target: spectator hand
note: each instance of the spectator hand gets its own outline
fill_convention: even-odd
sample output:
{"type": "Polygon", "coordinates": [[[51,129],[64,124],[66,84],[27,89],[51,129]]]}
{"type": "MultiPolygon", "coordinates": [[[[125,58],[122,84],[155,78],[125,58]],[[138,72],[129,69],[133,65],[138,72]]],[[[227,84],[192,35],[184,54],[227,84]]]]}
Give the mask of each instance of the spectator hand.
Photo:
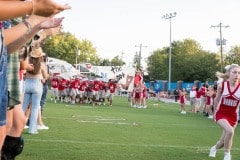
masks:
{"type": "Polygon", "coordinates": [[[62,17],[60,18],[52,18],[48,19],[45,21],[41,23],[40,28],[43,29],[55,28],[59,26],[61,26],[62,22],[62,20],[65,18],[62,17]]]}
{"type": "Polygon", "coordinates": [[[47,17],[55,15],[65,10],[70,9],[72,8],[67,4],[63,5],[62,5],[55,2],[51,0],[32,0],[33,6],[33,14],[35,14],[41,16],[47,17]]]}
{"type": "Polygon", "coordinates": [[[29,63],[27,66],[27,69],[26,70],[30,71],[34,70],[34,65],[29,63]]]}
{"type": "Polygon", "coordinates": [[[46,83],[46,79],[41,79],[42,84],[45,84],[46,83]]]}
{"type": "Polygon", "coordinates": [[[44,32],[46,33],[46,37],[47,36],[55,35],[60,33],[62,28],[62,25],[59,26],[54,28],[49,29],[45,29],[44,32]]]}

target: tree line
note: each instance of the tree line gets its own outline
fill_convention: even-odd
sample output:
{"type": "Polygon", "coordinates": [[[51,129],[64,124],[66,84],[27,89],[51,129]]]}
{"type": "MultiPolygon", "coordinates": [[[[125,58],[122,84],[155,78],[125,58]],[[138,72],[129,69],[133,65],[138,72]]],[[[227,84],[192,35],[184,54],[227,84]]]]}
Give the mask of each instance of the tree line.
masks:
{"type": "MultiPolygon", "coordinates": [[[[216,71],[221,71],[221,53],[211,53],[213,52],[203,50],[199,43],[192,39],[185,39],[182,41],[173,41],[172,46],[171,54],[172,52],[171,71],[171,77],[172,81],[176,81],[181,80],[187,82],[192,82],[198,80],[203,82],[208,81],[213,81],[217,79],[215,75],[216,71]]],[[[148,57],[147,62],[147,69],[149,74],[149,78],[153,80],[156,79],[164,80],[168,80],[168,75],[169,53],[169,47],[165,47],[155,51],[148,57]]],[[[223,66],[226,66],[228,64],[235,63],[240,64],[240,46],[235,46],[227,53],[223,53],[223,66]]]]}
{"type": "Polygon", "coordinates": [[[88,62],[94,65],[98,65],[105,66],[112,65],[117,66],[125,64],[125,62],[123,62],[119,56],[115,56],[112,60],[107,59],[103,59],[98,55],[97,54],[97,50],[89,40],[85,39],[80,40],[75,37],[74,35],[69,32],[62,32],[58,34],[47,38],[46,38],[42,44],[43,51],[47,53],[49,55],[48,56],[64,60],[72,64],[76,64],[77,59],[77,63],[84,62],[88,62]]]}
{"type": "MultiPolygon", "coordinates": [[[[171,51],[171,80],[176,81],[181,80],[187,82],[192,82],[196,80],[203,81],[212,81],[216,80],[215,73],[217,71],[221,71],[221,54],[203,50],[200,44],[196,41],[192,39],[185,39],[181,41],[173,41],[171,51]]],[[[97,53],[97,49],[93,46],[92,42],[91,42],[86,39],[78,40],[75,36],[68,32],[60,32],[62,33],[46,38],[44,41],[42,47],[44,51],[48,54],[48,56],[64,60],[72,64],[75,64],[77,59],[77,62],[88,62],[92,64],[92,65],[109,66],[109,65],[116,66],[124,65],[126,63],[119,57],[121,56],[116,56],[112,59],[101,58],[97,53]]],[[[148,76],[147,80],[168,80],[169,54],[169,47],[165,47],[153,51],[151,55],[147,59],[147,68],[148,76]]],[[[228,64],[235,63],[240,64],[240,45],[232,47],[228,52],[223,54],[223,66],[228,64]]],[[[137,62],[139,57],[135,56],[133,60],[133,65],[137,62]]]]}

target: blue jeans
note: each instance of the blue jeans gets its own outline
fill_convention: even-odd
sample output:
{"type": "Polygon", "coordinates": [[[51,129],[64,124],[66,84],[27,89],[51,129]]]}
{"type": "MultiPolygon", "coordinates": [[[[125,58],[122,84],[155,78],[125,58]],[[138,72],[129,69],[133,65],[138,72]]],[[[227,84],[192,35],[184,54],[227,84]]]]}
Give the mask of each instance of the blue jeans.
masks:
{"type": "Polygon", "coordinates": [[[25,113],[31,101],[31,111],[29,127],[29,133],[36,133],[37,131],[37,123],[38,113],[40,106],[40,100],[42,95],[43,87],[42,89],[42,84],[40,79],[30,78],[26,78],[24,86],[24,95],[23,106],[23,110],[25,113]]]}
{"type": "Polygon", "coordinates": [[[0,126],[2,126],[6,125],[6,115],[8,102],[8,98],[7,81],[7,51],[6,47],[1,47],[2,46],[4,46],[1,43],[1,33],[0,33],[0,126]]]}
{"type": "Polygon", "coordinates": [[[48,83],[46,82],[43,86],[43,90],[40,102],[41,110],[42,111],[43,111],[45,103],[47,97],[48,87],[48,83]]]}

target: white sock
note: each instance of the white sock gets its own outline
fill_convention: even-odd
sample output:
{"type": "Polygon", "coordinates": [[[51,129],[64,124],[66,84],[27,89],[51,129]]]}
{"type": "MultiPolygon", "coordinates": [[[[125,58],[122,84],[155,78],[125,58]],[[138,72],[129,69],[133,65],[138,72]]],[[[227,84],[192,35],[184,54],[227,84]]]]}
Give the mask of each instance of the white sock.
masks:
{"type": "Polygon", "coordinates": [[[230,152],[224,152],[224,155],[230,155],[230,152]]]}

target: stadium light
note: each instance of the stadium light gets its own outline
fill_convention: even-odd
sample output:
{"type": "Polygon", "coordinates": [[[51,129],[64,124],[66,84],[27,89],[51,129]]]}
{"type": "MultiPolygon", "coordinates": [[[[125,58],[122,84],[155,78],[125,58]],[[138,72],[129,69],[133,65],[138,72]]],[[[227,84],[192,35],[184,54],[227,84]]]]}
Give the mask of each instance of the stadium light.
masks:
{"type": "Polygon", "coordinates": [[[176,17],[177,13],[175,12],[167,14],[166,14],[161,18],[168,20],[169,20],[170,24],[170,37],[169,52],[169,75],[168,79],[169,77],[168,82],[168,89],[170,92],[171,88],[171,53],[172,55],[171,50],[172,46],[171,33],[171,19],[175,17],[176,17]]]}

